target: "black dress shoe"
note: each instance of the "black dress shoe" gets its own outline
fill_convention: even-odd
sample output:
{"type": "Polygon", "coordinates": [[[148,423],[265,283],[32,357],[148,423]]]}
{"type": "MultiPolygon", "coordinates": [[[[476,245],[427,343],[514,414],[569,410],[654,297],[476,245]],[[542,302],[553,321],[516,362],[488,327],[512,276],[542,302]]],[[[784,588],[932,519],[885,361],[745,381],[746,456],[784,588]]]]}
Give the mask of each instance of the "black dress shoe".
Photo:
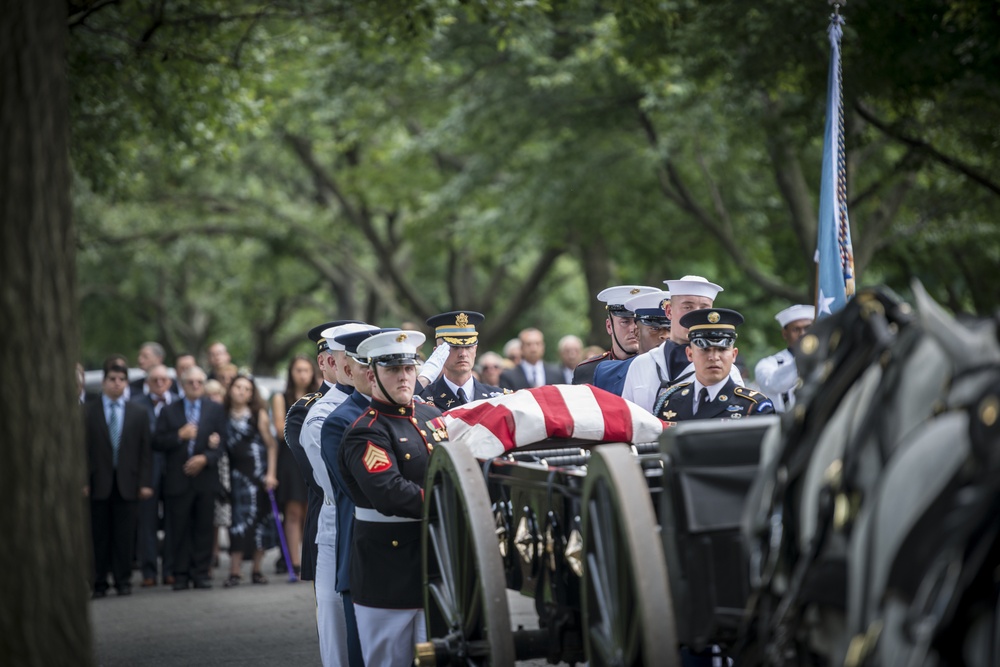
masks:
{"type": "Polygon", "coordinates": [[[131,585],[121,586],[116,588],[117,592],[117,595],[122,596],[126,596],[131,595],[132,591],[131,589],[131,585]]]}
{"type": "Polygon", "coordinates": [[[213,584],[211,580],[207,579],[201,579],[199,580],[195,580],[193,585],[195,589],[209,589],[213,588],[213,584]]]}

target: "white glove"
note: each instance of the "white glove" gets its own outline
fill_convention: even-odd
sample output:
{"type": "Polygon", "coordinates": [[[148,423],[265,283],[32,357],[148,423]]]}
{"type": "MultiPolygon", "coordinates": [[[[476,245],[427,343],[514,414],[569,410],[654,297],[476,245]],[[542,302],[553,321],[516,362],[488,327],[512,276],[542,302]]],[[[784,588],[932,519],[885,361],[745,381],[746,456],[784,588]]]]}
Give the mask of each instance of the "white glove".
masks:
{"type": "Polygon", "coordinates": [[[418,379],[422,378],[427,381],[422,383],[424,386],[438,379],[443,369],[444,364],[450,352],[451,347],[448,343],[444,342],[437,346],[431,355],[423,364],[418,374],[418,379]]]}

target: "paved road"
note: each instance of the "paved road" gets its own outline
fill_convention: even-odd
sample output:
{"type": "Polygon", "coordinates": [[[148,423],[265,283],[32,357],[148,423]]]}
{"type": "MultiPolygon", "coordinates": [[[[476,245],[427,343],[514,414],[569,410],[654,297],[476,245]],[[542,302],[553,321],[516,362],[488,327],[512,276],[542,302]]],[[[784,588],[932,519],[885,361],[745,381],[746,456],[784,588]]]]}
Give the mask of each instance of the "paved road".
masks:
{"type": "MultiPolygon", "coordinates": [[[[168,587],[140,588],[138,573],[134,576],[133,595],[117,599],[112,587],[107,598],[90,602],[98,664],[104,667],[188,667],[192,665],[294,665],[298,667],[321,666],[315,624],[312,582],[287,583],[287,575],[272,575],[278,550],[271,550],[266,557],[263,570],[270,580],[268,585],[245,584],[228,589],[221,587],[228,570],[228,557],[222,556],[221,567],[215,569],[215,587],[210,590],[173,591],[168,587]]],[[[511,593],[513,626],[537,627],[531,600],[511,593]]],[[[517,663],[524,666],[547,665],[543,659],[517,663]]],[[[249,580],[249,564],[244,564],[244,582],[249,580]]]]}

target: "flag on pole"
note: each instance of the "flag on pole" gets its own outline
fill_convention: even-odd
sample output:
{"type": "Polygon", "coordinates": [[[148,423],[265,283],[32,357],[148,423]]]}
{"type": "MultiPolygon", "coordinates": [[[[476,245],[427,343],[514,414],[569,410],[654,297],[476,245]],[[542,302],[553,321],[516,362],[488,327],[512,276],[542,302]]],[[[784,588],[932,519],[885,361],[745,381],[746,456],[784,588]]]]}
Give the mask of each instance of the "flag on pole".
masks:
{"type": "Polygon", "coordinates": [[[841,58],[840,47],[844,19],[836,12],[831,18],[829,33],[831,56],[828,79],[827,115],[825,128],[816,258],[818,265],[816,308],[816,318],[831,314],[844,306],[855,290],[854,261],[847,205],[846,160],[845,153],[841,58]]]}

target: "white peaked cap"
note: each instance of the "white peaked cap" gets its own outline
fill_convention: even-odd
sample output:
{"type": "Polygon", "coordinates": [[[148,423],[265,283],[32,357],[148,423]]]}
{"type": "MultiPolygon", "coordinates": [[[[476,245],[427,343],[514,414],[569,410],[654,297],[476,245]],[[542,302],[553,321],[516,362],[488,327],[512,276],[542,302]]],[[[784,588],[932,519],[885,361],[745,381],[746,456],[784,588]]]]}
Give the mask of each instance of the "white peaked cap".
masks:
{"type": "Polygon", "coordinates": [[[780,325],[783,328],[792,322],[799,320],[809,320],[811,321],[815,319],[815,308],[811,305],[799,304],[788,307],[776,314],[775,319],[780,325]]]}
{"type": "Polygon", "coordinates": [[[341,343],[337,343],[334,339],[335,337],[343,334],[374,329],[379,328],[368,324],[358,323],[349,323],[334,327],[325,330],[320,334],[327,342],[330,351],[345,351],[345,346],[341,343]]]}
{"type": "Polygon", "coordinates": [[[607,288],[601,291],[597,296],[598,301],[611,305],[624,305],[627,300],[638,295],[658,291],[655,287],[636,285],[620,285],[607,288]]]}
{"type": "Polygon", "coordinates": [[[626,301],[624,305],[629,310],[635,312],[644,309],[655,309],[663,312],[662,301],[670,301],[670,291],[657,290],[656,291],[635,296],[626,301]]]}
{"type": "Polygon", "coordinates": [[[426,338],[425,334],[412,330],[402,330],[384,332],[370,337],[358,344],[358,356],[362,358],[368,358],[376,362],[381,358],[397,355],[411,355],[416,356],[417,350],[424,342],[426,338]]]}
{"type": "Polygon", "coordinates": [[[669,292],[675,297],[684,296],[695,296],[708,298],[714,301],[719,292],[724,291],[722,287],[709,281],[704,277],[692,275],[687,275],[678,280],[665,280],[664,283],[668,285],[669,292]]]}

